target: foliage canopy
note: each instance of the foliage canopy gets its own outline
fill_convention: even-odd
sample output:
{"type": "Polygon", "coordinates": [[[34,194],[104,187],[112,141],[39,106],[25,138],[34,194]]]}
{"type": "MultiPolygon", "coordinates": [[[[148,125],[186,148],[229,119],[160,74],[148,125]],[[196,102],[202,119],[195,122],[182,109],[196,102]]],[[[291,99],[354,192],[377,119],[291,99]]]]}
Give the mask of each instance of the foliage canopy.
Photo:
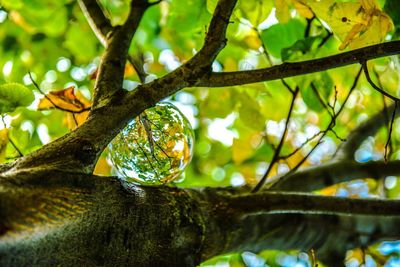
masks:
{"type": "MultiPolygon", "coordinates": [[[[175,104],[188,119],[195,132],[194,156],[191,164],[187,166],[178,187],[246,186],[257,191],[267,182],[303,167],[320,165],[340,158],[337,153],[358,126],[383,110],[386,127],[382,127],[363,141],[350,157],[361,163],[372,161],[388,161],[400,159],[399,145],[400,133],[395,121],[400,85],[400,58],[396,55],[368,60],[344,67],[340,63],[311,74],[279,76],[255,83],[238,80],[223,88],[209,79],[210,86],[204,81],[168,96],[165,101],[175,104]]],[[[90,27],[78,3],[70,0],[54,1],[2,0],[0,12],[0,63],[1,69],[0,110],[3,121],[0,133],[0,163],[12,162],[17,158],[32,152],[82,125],[87,119],[93,103],[99,68],[104,47],[90,27]]],[[[400,9],[395,0],[356,0],[352,1],[316,0],[277,0],[273,1],[243,0],[236,4],[226,34],[227,44],[212,63],[214,73],[257,70],[282,64],[332,56],[338,53],[398,39],[400,24],[400,9]]],[[[140,84],[148,83],[172,72],[190,60],[202,47],[206,34],[214,29],[208,28],[218,1],[214,0],[157,1],[144,13],[129,49],[128,61],[124,68],[123,89],[133,93],[140,84]]],[[[315,192],[327,196],[400,198],[400,182],[396,176],[387,175],[337,184],[315,192]]],[[[250,253],[219,258],[214,262],[230,261],[233,266],[261,266],[266,262],[271,266],[294,266],[295,256],[274,251],[265,251],[258,256],[250,253]],[[292,262],[283,263],[283,258],[292,262]]],[[[348,260],[384,262],[395,261],[395,249],[383,249],[387,243],[366,249],[354,249],[348,260]]],[[[113,25],[122,24],[129,16],[130,0],[99,0],[101,7],[113,25]]],[[[97,162],[94,174],[110,176],[117,174],[108,157],[109,152],[106,148],[97,162]]],[[[135,140],[141,138],[150,152],[160,141],[143,129],[141,118],[132,118],[141,130],[135,140]]],[[[298,256],[299,267],[313,260],[312,252],[298,256]]],[[[167,173],[172,165],[169,158],[164,157],[166,163],[159,169],[167,173]]],[[[167,122],[161,120],[147,122],[159,127],[167,122]]],[[[151,160],[142,160],[141,166],[151,165],[151,160]]]]}

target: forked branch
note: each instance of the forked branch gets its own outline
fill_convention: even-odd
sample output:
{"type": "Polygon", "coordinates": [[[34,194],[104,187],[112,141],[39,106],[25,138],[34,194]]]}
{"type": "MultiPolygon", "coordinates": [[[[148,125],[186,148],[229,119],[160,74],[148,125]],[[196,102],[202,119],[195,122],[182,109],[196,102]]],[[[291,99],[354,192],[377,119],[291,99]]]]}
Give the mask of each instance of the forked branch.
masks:
{"type": "Polygon", "coordinates": [[[93,107],[96,108],[103,106],[110,101],[111,96],[117,91],[122,89],[122,84],[127,56],[131,41],[147,8],[154,4],[149,4],[147,0],[132,0],[129,14],[124,24],[120,26],[112,27],[110,22],[105,16],[97,2],[93,0],[81,0],[80,5],[89,22],[100,41],[107,47],[100,64],[98,75],[96,80],[93,107]]]}
{"type": "Polygon", "coordinates": [[[194,69],[200,71],[200,73],[193,71],[192,79],[199,80],[206,74],[211,73],[211,66],[218,54],[225,46],[227,42],[226,37],[226,31],[229,24],[231,15],[236,4],[237,0],[220,0],[217,5],[214,11],[212,19],[209,25],[205,39],[204,45],[196,55],[186,64],[189,69],[194,69]]]}
{"type": "Polygon", "coordinates": [[[97,37],[104,46],[107,44],[106,37],[109,32],[113,29],[111,23],[104,13],[97,1],[98,0],[79,0],[78,2],[93,31],[97,37]]]}

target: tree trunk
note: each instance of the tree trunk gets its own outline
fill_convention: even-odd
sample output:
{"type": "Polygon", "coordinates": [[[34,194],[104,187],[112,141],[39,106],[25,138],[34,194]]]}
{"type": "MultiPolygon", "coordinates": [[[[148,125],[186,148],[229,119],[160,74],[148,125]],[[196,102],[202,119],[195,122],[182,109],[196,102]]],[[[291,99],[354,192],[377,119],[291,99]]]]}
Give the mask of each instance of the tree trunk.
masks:
{"type": "Polygon", "coordinates": [[[398,220],[390,217],[324,215],[314,214],[291,214],[267,213],[241,210],[231,201],[244,193],[237,189],[208,188],[202,189],[181,189],[173,187],[122,186],[115,178],[47,171],[41,174],[27,175],[22,179],[15,177],[1,178],[1,219],[0,266],[194,266],[211,257],[224,253],[248,250],[257,252],[266,249],[298,249],[306,251],[312,248],[316,250],[321,259],[327,255],[343,255],[347,249],[376,241],[380,238],[394,238],[399,236],[398,220]],[[23,183],[17,182],[21,180],[27,181],[23,183]]]}

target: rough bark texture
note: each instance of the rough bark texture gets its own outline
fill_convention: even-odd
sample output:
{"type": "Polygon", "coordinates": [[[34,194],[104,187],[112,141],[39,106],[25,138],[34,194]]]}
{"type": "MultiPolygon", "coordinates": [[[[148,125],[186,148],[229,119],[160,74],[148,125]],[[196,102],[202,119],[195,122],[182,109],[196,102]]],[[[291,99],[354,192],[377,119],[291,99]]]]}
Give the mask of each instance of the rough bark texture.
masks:
{"type": "MultiPolygon", "coordinates": [[[[0,244],[0,266],[7,266],[185,266],[196,266],[202,261],[218,254],[245,250],[258,251],[265,249],[299,249],[307,251],[312,248],[316,249],[320,257],[333,254],[342,255],[347,249],[376,241],[383,238],[396,238],[400,234],[397,226],[400,220],[388,216],[383,217],[355,215],[287,214],[282,213],[255,212],[248,208],[241,210],[239,205],[234,205],[235,198],[244,194],[240,190],[226,189],[181,189],[170,187],[136,187],[125,188],[115,178],[47,172],[29,177],[29,185],[14,182],[14,180],[2,179],[1,202],[0,207],[2,219],[0,229],[3,234],[0,244]]],[[[249,196],[248,205],[252,208],[251,200],[256,201],[249,196]]],[[[271,210],[280,203],[271,203],[271,210]]],[[[263,206],[259,200],[257,206],[263,206]]]]}

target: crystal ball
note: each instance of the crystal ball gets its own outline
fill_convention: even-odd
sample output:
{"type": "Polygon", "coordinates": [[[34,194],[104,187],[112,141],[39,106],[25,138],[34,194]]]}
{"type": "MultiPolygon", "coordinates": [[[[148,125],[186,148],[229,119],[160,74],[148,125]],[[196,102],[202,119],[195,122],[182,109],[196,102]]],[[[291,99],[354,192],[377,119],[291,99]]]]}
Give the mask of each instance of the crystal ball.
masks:
{"type": "Polygon", "coordinates": [[[125,182],[152,185],[158,185],[176,181],[190,162],[193,154],[194,134],[192,127],[187,119],[172,103],[162,102],[153,107],[146,110],[128,124],[114,139],[109,146],[110,154],[110,158],[114,166],[120,175],[119,177],[125,182]]]}

